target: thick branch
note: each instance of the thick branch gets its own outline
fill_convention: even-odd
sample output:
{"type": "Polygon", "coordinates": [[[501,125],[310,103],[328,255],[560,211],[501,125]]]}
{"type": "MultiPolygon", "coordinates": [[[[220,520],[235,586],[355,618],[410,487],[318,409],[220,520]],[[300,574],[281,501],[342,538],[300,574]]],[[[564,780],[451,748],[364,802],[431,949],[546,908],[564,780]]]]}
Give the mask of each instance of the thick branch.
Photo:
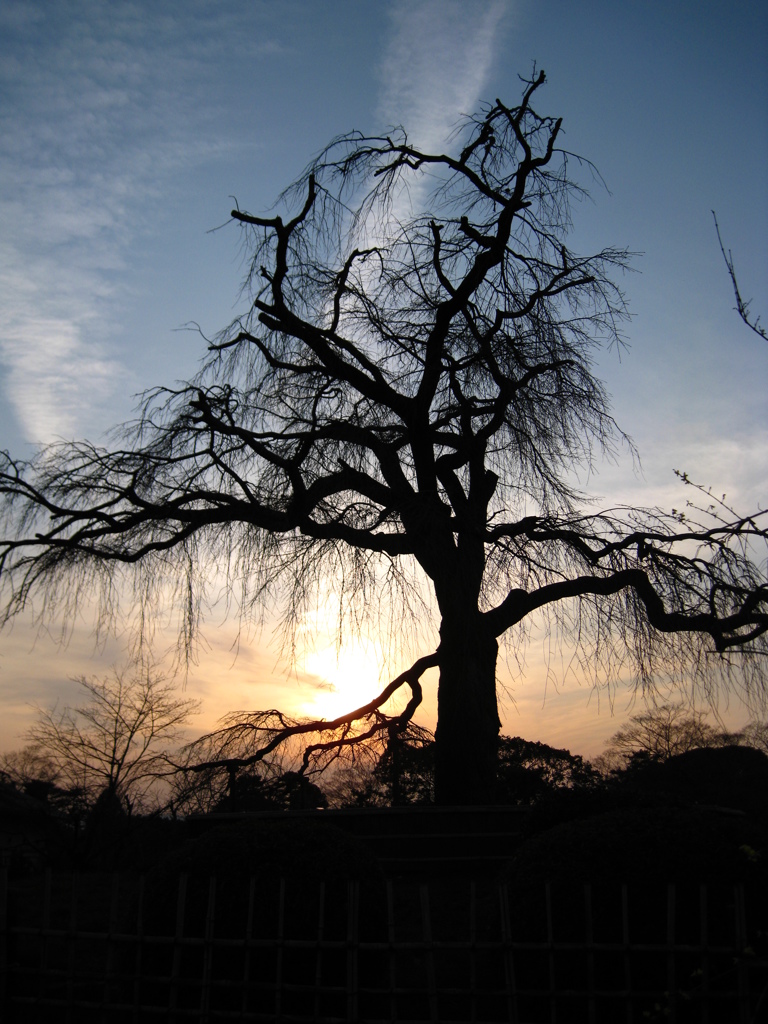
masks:
{"type": "Polygon", "coordinates": [[[607,596],[616,594],[625,589],[632,589],[642,602],[650,624],[661,633],[703,633],[711,637],[718,652],[740,646],[768,632],[768,587],[761,587],[744,595],[739,611],[721,617],[713,613],[678,610],[667,611],[663,599],[644,570],[627,568],[604,576],[587,575],[545,585],[530,593],[523,590],[513,590],[499,606],[486,614],[486,619],[497,637],[532,612],[547,605],[564,600],[592,595],[607,596]]]}

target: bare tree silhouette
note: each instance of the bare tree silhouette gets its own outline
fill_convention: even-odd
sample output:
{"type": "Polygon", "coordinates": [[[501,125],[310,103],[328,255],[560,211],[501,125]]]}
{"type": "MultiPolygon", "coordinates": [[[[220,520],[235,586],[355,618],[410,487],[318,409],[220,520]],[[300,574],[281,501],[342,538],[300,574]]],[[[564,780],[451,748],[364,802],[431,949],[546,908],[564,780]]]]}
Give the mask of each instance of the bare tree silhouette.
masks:
{"type": "Polygon", "coordinates": [[[36,708],[36,721],[25,734],[28,744],[20,753],[2,756],[0,763],[14,781],[26,784],[37,779],[47,781],[64,792],[76,794],[85,808],[93,808],[101,797],[115,800],[126,810],[146,811],[160,802],[155,790],[159,781],[175,776],[174,749],[191,717],[199,711],[199,701],[178,696],[174,686],[147,669],[137,667],[131,670],[117,670],[102,679],[78,678],[83,700],[73,707],[36,708]]]}
{"type": "Polygon", "coordinates": [[[768,591],[756,551],[766,540],[765,512],[741,518],[720,504],[676,514],[628,508],[594,512],[578,485],[578,472],[632,444],[618,428],[592,361],[599,347],[620,345],[626,303],[613,277],[628,265],[629,253],[612,247],[585,258],[567,248],[571,201],[585,194],[574,173],[591,166],[560,147],[561,120],[537,114],[531,104],[546,77],[534,70],[517,107],[498,101],[463,121],[447,151],[429,154],[412,145],[402,128],[374,138],[353,132],[334,140],[281,199],[288,213],[257,217],[236,208],[249,258],[247,311],[210,344],[210,356],[192,383],[146,394],[138,422],[108,450],[85,443],[50,446],[30,466],[6,457],[0,479],[7,526],[0,552],[6,622],[41,589],[47,611],[95,591],[104,617],[115,615],[117,589],[127,575],[144,624],[154,605],[171,601],[179,610],[182,644],[194,642],[210,587],[225,589],[247,620],[269,599],[281,600],[289,632],[314,600],[338,599],[342,622],[386,619],[398,634],[430,612],[440,629],[425,653],[366,705],[330,723],[292,723],[236,763],[254,763],[287,736],[320,731],[315,754],[406,727],[421,699],[420,679],[427,667],[439,667],[435,797],[442,803],[492,800],[499,729],[496,672],[499,637],[520,652],[533,614],[542,612],[596,680],[627,676],[641,689],[673,675],[711,695],[720,683],[742,686],[747,696],[764,697],[768,591]],[[385,714],[385,703],[403,687],[411,695],[398,715],[385,714]]]}

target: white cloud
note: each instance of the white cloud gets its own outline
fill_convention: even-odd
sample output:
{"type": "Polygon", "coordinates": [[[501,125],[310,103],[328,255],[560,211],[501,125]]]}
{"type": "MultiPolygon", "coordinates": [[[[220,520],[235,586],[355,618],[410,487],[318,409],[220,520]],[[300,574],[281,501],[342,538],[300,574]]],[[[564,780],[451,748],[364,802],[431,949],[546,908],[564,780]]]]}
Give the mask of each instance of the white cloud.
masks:
{"type": "Polygon", "coordinates": [[[99,346],[85,342],[84,333],[73,319],[59,319],[42,315],[25,316],[16,327],[3,330],[2,354],[7,367],[4,383],[6,394],[15,407],[25,436],[34,443],[48,441],[56,437],[74,438],[85,423],[99,419],[99,414],[108,411],[108,398],[126,369],[99,346]]]}
{"type": "MultiPolygon", "coordinates": [[[[439,153],[449,147],[449,139],[463,116],[476,112],[496,54],[501,22],[510,9],[510,0],[395,0],[390,9],[391,33],[378,70],[380,86],[377,114],[381,128],[403,127],[410,143],[426,152],[439,153]]],[[[415,213],[419,213],[432,179],[429,174],[412,175],[393,198],[390,214],[395,221],[406,221],[415,213]]],[[[377,244],[379,227],[372,218],[366,226],[367,244],[377,244]]]]}
{"type": "MultiPolygon", "coordinates": [[[[34,443],[47,441],[59,436],[72,437],[108,418],[109,408],[118,386],[123,389],[131,374],[101,338],[108,329],[110,304],[115,295],[105,273],[119,261],[119,247],[100,243],[77,243],[76,231],[87,230],[87,219],[67,209],[67,195],[63,195],[58,212],[51,211],[51,238],[57,235],[63,240],[46,253],[44,245],[25,244],[21,231],[0,244],[0,358],[3,364],[3,390],[16,415],[24,438],[34,443]],[[76,221],[73,227],[66,226],[70,216],[76,221]],[[97,258],[101,266],[92,265],[97,258]]],[[[4,223],[19,224],[5,205],[0,205],[0,216],[4,223]]]]}
{"type": "Polygon", "coordinates": [[[162,203],[185,172],[241,145],[238,139],[228,144],[217,119],[220,114],[209,80],[223,45],[248,46],[226,11],[218,13],[197,2],[161,9],[141,3],[116,6],[95,0],[53,6],[44,20],[34,17],[35,3],[10,0],[0,14],[0,89],[5,97],[0,117],[0,168],[4,192],[0,207],[0,361],[3,395],[27,441],[44,442],[60,435],[100,432],[111,420],[110,409],[134,390],[130,351],[116,348],[127,308],[134,299],[119,273],[140,261],[142,241],[155,229],[162,203]],[[206,103],[197,103],[201,90],[206,91],[206,103]]]}
{"type": "Polygon", "coordinates": [[[440,150],[460,115],[475,112],[496,53],[500,24],[509,7],[507,0],[469,3],[458,0],[399,0],[393,5],[391,17],[393,31],[380,68],[381,87],[379,114],[388,124],[405,126],[414,144],[431,151],[440,150]]]}

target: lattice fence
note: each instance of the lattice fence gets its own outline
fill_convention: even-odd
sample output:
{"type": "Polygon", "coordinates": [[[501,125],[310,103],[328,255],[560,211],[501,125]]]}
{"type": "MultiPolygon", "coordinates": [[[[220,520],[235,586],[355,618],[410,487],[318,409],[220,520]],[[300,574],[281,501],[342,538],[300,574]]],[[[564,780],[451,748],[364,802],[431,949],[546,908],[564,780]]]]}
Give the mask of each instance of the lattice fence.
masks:
{"type": "Polygon", "coordinates": [[[150,876],[48,875],[3,882],[0,905],[3,1022],[73,1021],[78,1024],[164,1021],[425,1022],[514,1022],[518,1024],[671,1021],[751,1024],[768,1018],[768,964],[760,955],[761,927],[739,886],[623,886],[558,890],[551,887],[514,898],[504,884],[473,882],[290,883],[228,876],[206,879],[182,876],[173,887],[150,876]]]}

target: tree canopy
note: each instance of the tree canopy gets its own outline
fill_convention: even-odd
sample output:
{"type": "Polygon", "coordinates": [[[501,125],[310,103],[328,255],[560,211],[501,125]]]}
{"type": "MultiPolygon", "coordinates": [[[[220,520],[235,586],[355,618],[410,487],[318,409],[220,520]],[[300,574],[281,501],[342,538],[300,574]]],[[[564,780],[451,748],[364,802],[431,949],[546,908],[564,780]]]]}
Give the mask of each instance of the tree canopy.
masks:
{"type": "MultiPolygon", "coordinates": [[[[586,192],[578,177],[590,166],[561,147],[561,119],[538,114],[532,104],[546,77],[534,71],[517,106],[496,101],[462,122],[442,153],[419,150],[402,128],[377,137],[352,132],[335,139],[281,198],[281,213],[259,216],[235,208],[248,255],[245,312],[213,340],[197,379],[177,388],[158,388],[145,396],[138,420],[111,448],[84,443],[52,445],[29,465],[5,455],[0,475],[6,525],[0,560],[6,622],[42,591],[45,611],[95,591],[105,616],[114,614],[120,585],[140,608],[142,628],[156,605],[176,604],[183,644],[194,642],[209,588],[224,589],[246,618],[273,599],[281,603],[289,630],[313,602],[336,596],[340,622],[386,622],[399,639],[413,633],[425,650],[368,704],[330,723],[314,723],[327,747],[406,728],[421,700],[420,678],[429,667],[439,667],[435,797],[443,803],[493,800],[498,734],[496,667],[500,637],[520,650],[532,615],[540,611],[577,652],[595,681],[625,677],[642,689],[673,678],[711,693],[720,684],[739,683],[750,697],[764,696],[768,590],[759,560],[766,541],[765,511],[742,517],[717,502],[684,514],[620,507],[597,512],[579,486],[579,475],[631,443],[617,425],[593,362],[598,349],[620,345],[627,309],[617,279],[631,254],[612,246],[585,257],[569,249],[570,206],[586,192]],[[386,714],[385,703],[403,687],[407,694],[398,713],[386,714]]],[[[263,758],[265,747],[256,745],[238,766],[263,758]]]]}

